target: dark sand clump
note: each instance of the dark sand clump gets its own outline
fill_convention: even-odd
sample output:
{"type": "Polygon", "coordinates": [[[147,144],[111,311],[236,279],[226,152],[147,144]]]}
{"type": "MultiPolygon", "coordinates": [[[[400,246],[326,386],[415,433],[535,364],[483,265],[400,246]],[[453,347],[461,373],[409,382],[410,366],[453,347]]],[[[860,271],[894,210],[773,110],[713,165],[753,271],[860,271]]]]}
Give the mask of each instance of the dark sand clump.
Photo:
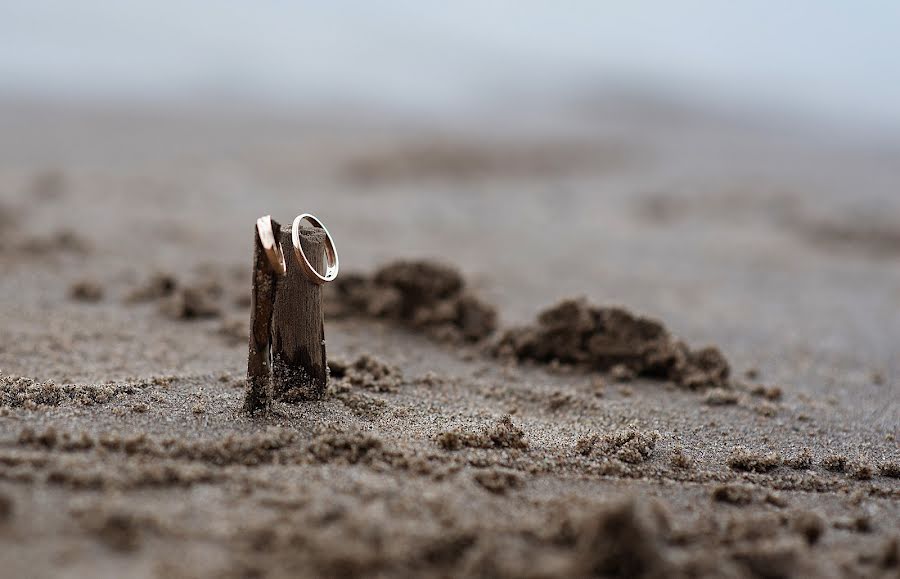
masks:
{"type": "Polygon", "coordinates": [[[490,449],[497,448],[526,449],[528,444],[523,431],[513,423],[511,417],[507,415],[501,418],[495,425],[483,428],[481,432],[468,432],[460,430],[446,431],[439,434],[435,437],[436,443],[445,450],[458,450],[464,448],[475,448],[490,449]]]}
{"type": "Polygon", "coordinates": [[[668,380],[686,388],[722,387],[727,385],[730,369],[727,361],[719,350],[711,347],[693,351],[683,342],[672,337],[661,323],[653,319],[637,316],[624,309],[592,306],[582,299],[571,299],[542,312],[534,325],[509,330],[502,335],[497,348],[500,355],[510,355],[518,359],[549,363],[553,362],[583,366],[607,372],[619,366],[637,375],[668,380]]]}
{"type": "Polygon", "coordinates": [[[326,304],[326,315],[336,317],[361,315],[396,321],[425,332],[437,338],[453,342],[481,340],[492,334],[497,325],[497,316],[495,308],[479,299],[467,289],[463,277],[455,268],[443,264],[427,261],[397,261],[380,268],[372,275],[344,274],[327,287],[326,304]]]}
{"type": "Polygon", "coordinates": [[[348,362],[341,359],[331,359],[328,364],[331,378],[338,381],[338,390],[341,383],[351,387],[357,387],[379,392],[396,392],[403,380],[402,372],[396,366],[390,365],[371,355],[365,353],[352,362],[348,362]]]}
{"type": "Polygon", "coordinates": [[[341,433],[337,432],[322,435],[318,437],[309,445],[308,450],[316,460],[323,463],[336,461],[353,464],[370,462],[382,449],[382,443],[380,439],[369,434],[352,432],[348,433],[341,433]]]}
{"type": "Polygon", "coordinates": [[[704,396],[704,403],[713,406],[734,405],[738,403],[740,399],[739,393],[731,389],[717,387],[708,390],[704,396]]]}
{"type": "Polygon", "coordinates": [[[675,446],[670,453],[669,462],[674,468],[686,470],[693,468],[694,461],[686,452],[682,446],[675,446]]]}
{"type": "Polygon", "coordinates": [[[140,547],[143,536],[148,528],[152,527],[154,519],[139,517],[134,513],[124,509],[101,506],[95,509],[73,509],[71,515],[81,526],[86,531],[94,535],[112,550],[124,553],[135,551],[140,547]]]}
{"type": "Polygon", "coordinates": [[[785,459],[783,464],[786,466],[798,470],[807,470],[813,467],[813,457],[811,449],[804,447],[795,455],[785,459]]]}
{"type": "Polygon", "coordinates": [[[843,249],[875,256],[891,257],[900,254],[900,231],[897,223],[882,219],[856,217],[802,222],[795,229],[817,247],[825,247],[843,249]]]}
{"type": "Polygon", "coordinates": [[[221,308],[218,302],[221,292],[220,287],[200,284],[179,288],[170,296],[161,303],[161,312],[169,317],[179,320],[187,320],[219,317],[221,313],[221,308]]]}
{"type": "Polygon", "coordinates": [[[356,416],[368,420],[376,419],[386,411],[387,404],[384,400],[358,392],[362,389],[377,393],[396,393],[403,382],[402,372],[397,367],[390,365],[371,355],[364,354],[351,363],[341,359],[329,360],[329,371],[330,383],[328,389],[329,394],[337,399],[356,416]]]}
{"type": "Polygon", "coordinates": [[[832,526],[837,529],[845,530],[860,533],[869,533],[873,530],[871,518],[867,513],[859,513],[855,515],[838,518],[833,521],[832,526]]]}
{"type": "Polygon", "coordinates": [[[856,459],[849,462],[847,471],[850,477],[859,480],[871,480],[875,474],[875,468],[867,458],[861,456],[856,459]]]}
{"type": "Polygon", "coordinates": [[[880,476],[895,478],[900,478],[900,462],[894,461],[885,461],[880,464],[878,468],[880,476]]]}
{"type": "Polygon", "coordinates": [[[498,494],[504,494],[511,490],[516,489],[521,487],[523,483],[521,475],[513,471],[505,469],[486,469],[476,472],[473,476],[474,481],[490,492],[498,494]]]}
{"type": "Polygon", "coordinates": [[[274,429],[247,435],[231,435],[217,439],[185,440],[170,437],[158,438],[143,432],[124,434],[117,432],[104,433],[96,436],[86,433],[58,432],[51,427],[39,432],[27,427],[19,433],[18,444],[24,447],[34,447],[69,452],[101,450],[105,453],[119,453],[129,456],[199,462],[214,466],[238,465],[253,466],[272,463],[277,457],[285,461],[284,450],[298,442],[298,437],[293,433],[283,429],[274,429]]]}
{"type": "Polygon", "coordinates": [[[335,397],[356,416],[368,420],[373,420],[384,414],[388,407],[387,403],[384,400],[353,391],[349,387],[331,387],[335,397]]]}
{"type": "Polygon", "coordinates": [[[777,386],[767,386],[763,384],[757,384],[750,389],[750,393],[756,396],[763,397],[771,401],[776,401],[781,400],[783,396],[783,392],[781,388],[777,386]]]}
{"type": "Polygon", "coordinates": [[[15,511],[15,504],[13,499],[4,493],[0,492],[0,523],[3,523],[13,518],[15,511]]]}
{"type": "Polygon", "coordinates": [[[711,496],[714,501],[736,505],[747,505],[753,502],[755,498],[755,494],[753,488],[746,485],[729,483],[718,486],[713,489],[711,496]]]}
{"type": "Polygon", "coordinates": [[[178,286],[178,282],[175,276],[171,274],[163,272],[157,272],[141,284],[132,289],[125,298],[126,303],[137,303],[158,300],[172,295],[178,286]]]}
{"type": "Polygon", "coordinates": [[[652,504],[632,499],[604,506],[586,516],[580,526],[577,547],[578,557],[575,562],[576,576],[624,577],[664,577],[673,575],[676,571],[666,557],[665,548],[666,537],[669,531],[669,523],[663,511],[652,504]]]}
{"type": "Polygon", "coordinates": [[[121,395],[134,393],[147,384],[142,383],[74,384],[59,385],[52,381],[37,381],[31,378],[0,375],[0,407],[17,408],[17,407],[32,408],[40,406],[58,406],[65,403],[70,403],[80,406],[89,406],[111,402],[121,395]]]}
{"type": "Polygon", "coordinates": [[[193,283],[183,284],[173,274],[158,272],[133,289],[125,297],[125,303],[157,302],[160,312],[167,317],[176,320],[190,320],[219,317],[222,313],[222,301],[224,290],[220,276],[207,272],[193,283]]]}
{"type": "Polygon", "coordinates": [[[637,464],[645,461],[650,457],[660,436],[659,432],[655,431],[644,432],[630,426],[630,428],[619,430],[604,435],[592,434],[579,439],[575,449],[577,453],[585,456],[598,455],[603,457],[614,458],[630,464],[637,464]]]}
{"type": "Polygon", "coordinates": [[[837,454],[831,454],[822,459],[822,466],[827,470],[834,472],[845,472],[849,462],[848,456],[837,454]]]}
{"type": "Polygon", "coordinates": [[[104,295],[104,291],[103,286],[92,280],[82,280],[75,283],[70,287],[69,294],[73,300],[82,302],[95,303],[101,301],[104,295]]]}
{"type": "Polygon", "coordinates": [[[825,533],[826,527],[824,519],[817,513],[810,511],[801,511],[794,516],[792,520],[792,529],[805,538],[808,544],[812,545],[818,542],[821,537],[825,533]]]}
{"type": "Polygon", "coordinates": [[[783,539],[775,541],[760,541],[736,547],[732,553],[732,558],[739,563],[754,577],[767,578],[790,577],[795,575],[804,551],[802,547],[790,539],[783,539]]]}
{"type": "Polygon", "coordinates": [[[765,473],[777,468],[783,464],[780,455],[776,452],[761,453],[751,451],[743,447],[738,446],[733,448],[727,460],[728,466],[735,470],[751,472],[765,473]]]}

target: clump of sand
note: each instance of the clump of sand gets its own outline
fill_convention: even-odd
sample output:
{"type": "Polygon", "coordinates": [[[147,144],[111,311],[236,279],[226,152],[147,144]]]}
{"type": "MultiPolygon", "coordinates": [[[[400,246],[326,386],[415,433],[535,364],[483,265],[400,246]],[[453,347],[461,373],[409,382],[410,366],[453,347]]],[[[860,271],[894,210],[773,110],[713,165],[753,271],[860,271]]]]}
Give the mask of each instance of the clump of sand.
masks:
{"type": "Polygon", "coordinates": [[[786,466],[798,470],[807,470],[813,467],[813,457],[811,449],[807,447],[804,447],[795,455],[785,459],[783,464],[786,466]]]}
{"type": "Polygon", "coordinates": [[[102,285],[92,280],[85,279],[72,284],[69,290],[69,295],[73,300],[82,302],[95,303],[101,301],[104,295],[104,290],[102,285]]]}
{"type": "Polygon", "coordinates": [[[521,487],[523,484],[522,476],[512,470],[495,468],[480,470],[473,475],[473,479],[482,487],[490,492],[497,494],[504,494],[511,490],[521,487]]]}
{"type": "Polygon", "coordinates": [[[333,359],[329,361],[329,369],[330,383],[328,389],[329,395],[337,399],[355,415],[368,420],[374,419],[382,415],[388,405],[384,400],[361,393],[360,388],[378,393],[392,393],[397,391],[403,382],[403,375],[399,368],[368,354],[364,354],[351,362],[341,359],[333,359]]]}
{"type": "Polygon", "coordinates": [[[820,515],[812,511],[801,511],[794,516],[791,523],[793,530],[805,538],[808,544],[812,545],[818,542],[818,541],[826,531],[825,522],[820,515]]]}
{"type": "Polygon", "coordinates": [[[12,519],[15,513],[15,502],[11,497],[4,493],[0,492],[0,523],[2,523],[12,519]]]}
{"type": "Polygon", "coordinates": [[[714,501],[726,503],[734,505],[747,505],[755,501],[755,492],[751,486],[740,484],[729,483],[717,486],[712,490],[711,497],[714,501]]]}
{"type": "Polygon", "coordinates": [[[219,317],[222,311],[218,301],[222,291],[218,287],[204,284],[199,284],[180,288],[172,295],[162,302],[161,307],[162,313],[173,319],[184,320],[219,317]]]}
{"type": "Polygon", "coordinates": [[[740,398],[739,394],[735,390],[726,388],[716,387],[707,391],[704,397],[704,403],[711,406],[735,405],[739,402],[740,398]]]}
{"type": "Polygon", "coordinates": [[[882,476],[894,478],[900,478],[900,462],[894,461],[885,461],[880,464],[878,468],[879,472],[882,476]]]}
{"type": "Polygon", "coordinates": [[[425,332],[436,338],[453,342],[481,340],[492,334],[497,326],[496,309],[475,296],[466,286],[464,278],[454,267],[429,261],[397,261],[380,268],[372,275],[344,274],[326,288],[326,315],[330,317],[344,317],[354,315],[362,315],[396,321],[425,332]]]}
{"type": "Polygon", "coordinates": [[[129,292],[125,298],[126,303],[157,302],[161,313],[174,320],[189,320],[218,317],[222,315],[223,309],[221,301],[224,296],[224,290],[220,277],[207,271],[198,279],[190,283],[181,283],[174,275],[164,272],[157,272],[129,292]]]}
{"type": "Polygon", "coordinates": [[[446,431],[439,434],[435,437],[436,443],[445,450],[458,450],[464,448],[480,448],[484,449],[507,448],[524,450],[529,446],[523,430],[514,424],[510,416],[505,415],[496,424],[484,428],[479,432],[468,432],[460,430],[446,431]]]}
{"type": "Polygon", "coordinates": [[[711,347],[695,350],[690,349],[685,343],[672,337],[668,330],[658,321],[635,315],[622,308],[598,307],[588,304],[584,299],[569,299],[540,313],[535,324],[508,330],[501,337],[496,349],[500,355],[546,363],[561,363],[582,366],[604,371],[620,368],[638,375],[668,380],[686,388],[723,387],[727,385],[730,371],[728,362],[718,349],[711,347]]]}
{"type": "Polygon", "coordinates": [[[579,526],[575,560],[573,566],[574,576],[631,577],[666,577],[676,572],[666,555],[665,546],[670,524],[664,512],[653,504],[633,499],[628,499],[600,507],[585,517],[579,526]]]}
{"type": "Polygon", "coordinates": [[[382,415],[387,410],[387,403],[383,400],[367,395],[352,391],[348,388],[338,387],[332,387],[331,390],[336,398],[356,416],[368,420],[372,420],[382,415]]]}
{"type": "Polygon", "coordinates": [[[596,455],[617,459],[627,463],[634,464],[642,463],[650,457],[660,436],[659,431],[641,431],[633,427],[630,427],[602,435],[594,434],[588,435],[578,440],[575,451],[584,456],[596,455]]]}
{"type": "Polygon", "coordinates": [[[673,447],[670,453],[669,461],[672,466],[679,469],[686,470],[693,468],[694,464],[693,458],[687,454],[683,446],[680,445],[673,447]]]}
{"type": "Polygon", "coordinates": [[[749,389],[752,395],[756,396],[763,397],[771,401],[777,401],[782,399],[783,395],[782,389],[778,386],[767,386],[763,384],[758,384],[749,389]]]}
{"type": "Polygon", "coordinates": [[[403,382],[403,375],[399,368],[388,364],[374,356],[364,353],[351,363],[341,359],[330,359],[329,364],[330,378],[335,379],[349,386],[363,388],[377,392],[395,392],[403,382]]]}
{"type": "Polygon", "coordinates": [[[846,470],[849,460],[847,456],[839,454],[832,454],[823,458],[822,465],[825,469],[834,472],[838,472],[842,473],[846,470]]]}
{"type": "Polygon", "coordinates": [[[125,299],[126,303],[136,303],[152,301],[164,298],[172,295],[178,287],[178,281],[174,275],[163,272],[156,272],[139,285],[135,287],[126,295],[125,299]]]}
{"type": "Polygon", "coordinates": [[[141,545],[143,536],[147,529],[151,528],[155,522],[152,518],[139,516],[123,508],[102,505],[96,508],[76,508],[71,511],[72,516],[84,530],[94,535],[106,545],[115,551],[124,552],[131,552],[137,550],[141,545]]]}
{"type": "Polygon", "coordinates": [[[52,381],[38,381],[31,378],[5,375],[0,375],[0,408],[5,407],[14,408],[18,407],[33,408],[40,406],[58,406],[65,403],[70,403],[81,406],[89,406],[108,403],[123,394],[130,394],[135,392],[143,385],[127,383],[117,384],[113,383],[105,384],[69,384],[59,385],[52,381]]]}
{"type": "Polygon", "coordinates": [[[849,475],[856,480],[868,480],[872,479],[875,473],[875,468],[867,458],[860,456],[855,460],[850,462],[848,466],[849,475]]]}
{"type": "Polygon", "coordinates": [[[733,469],[742,471],[763,473],[768,472],[782,465],[782,460],[780,455],[776,452],[761,453],[751,451],[744,447],[739,446],[733,448],[727,460],[728,466],[733,469]]]}
{"type": "Polygon", "coordinates": [[[110,432],[95,436],[85,433],[58,432],[51,427],[39,432],[27,427],[19,433],[18,441],[20,445],[62,450],[68,452],[102,449],[104,453],[120,453],[131,456],[201,462],[217,466],[238,464],[248,466],[273,463],[278,453],[299,441],[296,434],[286,429],[274,428],[252,434],[236,435],[204,440],[186,440],[175,438],[155,438],[143,432],[128,434],[110,432]]]}
{"type": "Polygon", "coordinates": [[[320,435],[308,446],[307,451],[318,461],[323,463],[337,461],[352,464],[371,462],[382,449],[382,443],[380,439],[370,434],[355,432],[335,432],[320,435]]]}

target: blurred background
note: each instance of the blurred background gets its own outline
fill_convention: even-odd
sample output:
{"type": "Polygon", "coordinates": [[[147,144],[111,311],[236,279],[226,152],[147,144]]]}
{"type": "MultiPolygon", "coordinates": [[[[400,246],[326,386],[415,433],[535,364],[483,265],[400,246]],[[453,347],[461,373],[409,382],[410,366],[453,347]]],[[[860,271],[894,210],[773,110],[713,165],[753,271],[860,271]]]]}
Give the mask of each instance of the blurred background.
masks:
{"type": "Polygon", "coordinates": [[[417,1],[365,2],[233,2],[160,0],[149,3],[86,0],[81,2],[4,0],[0,5],[0,90],[5,98],[131,103],[136,104],[207,103],[285,108],[341,105],[352,109],[393,111],[411,117],[501,109],[506,112],[531,111],[539,104],[570,104],[603,95],[670,100],[731,113],[766,112],[853,128],[892,132],[900,130],[900,34],[900,5],[886,1],[742,1],[723,3],[712,0],[608,2],[417,1]]]}

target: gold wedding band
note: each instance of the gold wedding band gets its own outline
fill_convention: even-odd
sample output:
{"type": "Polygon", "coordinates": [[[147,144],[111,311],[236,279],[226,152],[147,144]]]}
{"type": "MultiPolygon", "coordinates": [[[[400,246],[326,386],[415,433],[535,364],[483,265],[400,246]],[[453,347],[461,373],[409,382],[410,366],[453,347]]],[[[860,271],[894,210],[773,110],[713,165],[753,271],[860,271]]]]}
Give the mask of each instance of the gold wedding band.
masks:
{"type": "Polygon", "coordinates": [[[281,245],[276,238],[270,214],[257,219],[256,225],[258,236],[267,258],[268,263],[275,273],[282,276],[286,274],[286,264],[281,245]]]}
{"type": "Polygon", "coordinates": [[[339,269],[339,260],[333,239],[324,224],[312,214],[304,213],[296,217],[292,226],[292,240],[296,257],[304,273],[311,282],[320,285],[333,281],[337,277],[339,269]],[[299,230],[300,224],[304,219],[308,220],[313,226],[322,230],[326,235],[325,258],[326,271],[324,276],[318,273],[312,266],[304,253],[300,243],[299,230]]]}

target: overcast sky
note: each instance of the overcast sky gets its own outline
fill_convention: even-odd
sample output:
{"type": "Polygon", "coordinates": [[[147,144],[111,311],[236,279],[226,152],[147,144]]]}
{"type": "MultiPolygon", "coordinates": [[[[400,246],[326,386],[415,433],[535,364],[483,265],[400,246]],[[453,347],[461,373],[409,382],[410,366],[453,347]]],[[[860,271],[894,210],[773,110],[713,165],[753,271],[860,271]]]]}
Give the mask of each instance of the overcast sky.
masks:
{"type": "Polygon", "coordinates": [[[414,110],[459,110],[520,95],[535,99],[626,87],[698,100],[768,108],[841,122],[900,127],[900,1],[806,1],[630,0],[626,2],[576,1],[492,1],[278,2],[270,0],[155,0],[146,3],[115,0],[0,0],[0,95],[157,101],[214,98],[287,104],[345,101],[414,110]]]}

